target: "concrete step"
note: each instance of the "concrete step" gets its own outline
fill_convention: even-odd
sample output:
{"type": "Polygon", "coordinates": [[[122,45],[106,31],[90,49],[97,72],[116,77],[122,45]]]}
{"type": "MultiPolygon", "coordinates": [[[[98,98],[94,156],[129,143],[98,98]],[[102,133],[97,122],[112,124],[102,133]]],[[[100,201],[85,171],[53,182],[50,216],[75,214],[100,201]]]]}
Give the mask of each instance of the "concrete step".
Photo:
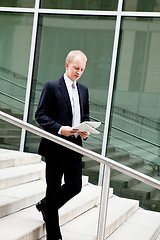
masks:
{"type": "MultiPolygon", "coordinates": [[[[138,141],[130,143],[130,140],[128,140],[128,143],[123,141],[123,140],[118,141],[120,140],[114,139],[112,138],[110,143],[118,148],[123,150],[131,154],[132,156],[132,154],[151,162],[155,159],[155,153],[159,154],[158,153],[158,147],[154,147],[153,145],[150,149],[150,145],[148,144],[143,143],[142,141],[138,141]]],[[[121,138],[123,139],[122,136],[121,138]]]]}
{"type": "MultiPolygon", "coordinates": [[[[90,150],[98,153],[101,154],[102,148],[102,143],[101,139],[98,143],[97,140],[94,142],[90,139],[90,142],[87,142],[87,141],[83,143],[83,146],[88,149],[90,150]]],[[[108,146],[107,147],[107,151],[108,153],[112,153],[115,152],[115,147],[110,145],[108,146]]],[[[83,157],[86,159],[87,159],[87,157],[83,157]]],[[[89,160],[91,160],[90,157],[89,160]]]]}
{"type": "MultiPolygon", "coordinates": [[[[99,166],[99,163],[95,161],[90,158],[86,157],[84,157],[83,160],[83,168],[86,168],[84,169],[94,167],[96,166],[99,166]]],[[[108,146],[107,148],[107,152],[111,154],[112,152],[112,155],[115,151],[115,147],[113,146],[108,146]]],[[[96,150],[96,146],[92,146],[92,148],[88,148],[93,151],[98,152],[98,150],[96,150]]],[[[101,153],[101,147],[99,150],[99,153],[101,153]]]]}
{"type": "Polygon", "coordinates": [[[21,166],[6,168],[0,169],[0,189],[8,188],[14,186],[37,180],[42,179],[44,179],[45,175],[45,164],[44,162],[40,162],[40,163],[33,164],[21,166]]]}
{"type": "Polygon", "coordinates": [[[8,114],[11,114],[11,109],[5,108],[0,107],[0,111],[2,111],[8,114]]]}
{"type": "Polygon", "coordinates": [[[29,164],[40,163],[41,160],[41,156],[37,154],[28,153],[11,150],[3,149],[0,148],[0,169],[5,168],[7,168],[17,166],[25,165],[29,164]]]}
{"type": "Polygon", "coordinates": [[[0,134],[1,136],[6,135],[11,135],[16,136],[21,134],[21,129],[19,128],[20,129],[7,128],[9,129],[1,128],[0,129],[0,134]]]}
{"type": "Polygon", "coordinates": [[[129,159],[130,154],[126,152],[118,150],[114,151],[116,152],[110,153],[108,154],[107,157],[112,159],[118,161],[129,159]]]}
{"type": "Polygon", "coordinates": [[[17,130],[21,128],[15,126],[14,125],[7,122],[5,122],[5,121],[0,119],[0,129],[9,129],[7,128],[12,129],[17,129],[17,130]]]}
{"type": "MultiPolygon", "coordinates": [[[[0,135],[0,143],[3,144],[10,144],[19,145],[20,141],[20,134],[19,136],[15,135],[17,136],[11,135],[6,135],[8,136],[4,135],[0,135]]],[[[33,143],[35,142],[39,143],[39,138],[37,136],[33,136],[29,138],[29,141],[33,143]]]]}
{"type": "Polygon", "coordinates": [[[112,153],[114,153],[116,150],[115,146],[111,145],[107,146],[107,154],[112,153]]]}
{"type": "MultiPolygon", "coordinates": [[[[111,187],[116,188],[128,188],[133,186],[138,183],[139,183],[139,181],[127,175],[120,173],[116,175],[111,177],[111,187]]],[[[148,165],[143,165],[145,166],[135,169],[138,171],[144,174],[151,176],[153,176],[154,172],[153,168],[152,167],[148,165]]]]}
{"type": "Polygon", "coordinates": [[[160,203],[160,191],[158,191],[154,196],[152,199],[156,201],[159,201],[160,203]]]}
{"type": "Polygon", "coordinates": [[[158,190],[157,189],[150,186],[144,183],[140,182],[140,183],[126,189],[122,189],[121,192],[122,195],[120,196],[124,195],[123,196],[128,198],[137,199],[141,201],[144,200],[148,200],[148,201],[154,197],[158,190]]]}
{"type": "MultiPolygon", "coordinates": [[[[21,240],[25,239],[30,240],[34,240],[41,239],[45,234],[45,225],[42,219],[41,213],[40,213],[36,210],[35,206],[33,206],[20,211],[8,216],[1,219],[0,220],[1,231],[0,232],[0,239],[7,240],[21,240]],[[10,226],[9,234],[8,232],[8,226],[10,226]]],[[[91,209],[99,203],[101,188],[93,185],[88,184],[82,189],[81,193],[76,196],[65,205],[60,211],[60,220],[61,224],[64,224],[80,215],[89,209],[91,209]]],[[[111,196],[112,194],[112,189],[111,191],[111,196]]]]}
{"type": "Polygon", "coordinates": [[[96,166],[93,166],[95,167],[85,169],[84,167],[83,171],[83,175],[85,175],[89,176],[89,182],[90,182],[96,185],[98,184],[99,173],[97,170],[98,168],[99,170],[100,164],[96,166]],[[94,169],[96,169],[96,170],[95,172],[94,169]]]}
{"type": "Polygon", "coordinates": [[[2,111],[10,115],[20,119],[22,120],[23,118],[23,113],[13,113],[12,109],[1,108],[1,112],[2,111]]]}
{"type": "MultiPolygon", "coordinates": [[[[70,222],[62,226],[62,236],[63,234],[65,240],[96,240],[97,229],[99,212],[99,206],[95,207],[89,211],[81,215],[77,218],[70,222]]],[[[115,196],[114,196],[109,199],[108,210],[107,226],[106,231],[106,237],[108,236],[118,228],[126,221],[127,221],[129,217],[137,211],[138,207],[138,201],[120,198],[115,196]]]]}
{"type": "Polygon", "coordinates": [[[9,188],[0,190],[0,218],[11,214],[15,212],[35,204],[36,203],[42,198],[44,197],[45,193],[46,185],[44,180],[39,180],[32,182],[9,188]]]}
{"type": "Polygon", "coordinates": [[[35,240],[39,239],[43,236],[45,235],[45,225],[43,221],[41,219],[38,213],[38,212],[34,206],[23,210],[2,219],[0,219],[0,225],[2,230],[0,232],[0,239],[7,240],[21,240],[25,239],[30,240],[35,240]],[[9,225],[9,229],[8,231],[8,227],[9,225]]]}
{"type": "MultiPolygon", "coordinates": [[[[40,180],[39,179],[36,181],[34,181],[16,186],[0,190],[0,218],[11,214],[22,209],[30,206],[35,204],[36,203],[42,198],[45,196],[46,187],[46,183],[44,179],[40,180]]],[[[82,181],[82,183],[83,187],[87,185],[88,183],[88,177],[83,176],[82,181]]]]}
{"type": "MultiPolygon", "coordinates": [[[[120,162],[122,164],[131,168],[136,169],[141,167],[144,166],[144,160],[137,157],[138,158],[134,157],[130,157],[128,160],[124,160],[120,162]]],[[[111,176],[115,176],[115,175],[119,174],[119,172],[113,169],[111,171],[111,176]]]]}
{"type": "Polygon", "coordinates": [[[83,168],[87,169],[90,168],[94,167],[99,165],[99,163],[89,158],[85,157],[83,157],[83,168]]]}
{"type": "Polygon", "coordinates": [[[131,240],[153,240],[157,239],[157,238],[160,233],[160,213],[140,209],[136,212],[118,229],[109,237],[108,236],[107,240],[122,240],[126,239],[131,240]]]}
{"type": "MultiPolygon", "coordinates": [[[[125,160],[121,160],[120,163],[134,169],[141,167],[144,165],[144,160],[139,158],[133,157],[128,158],[130,159],[125,160]]],[[[99,174],[99,163],[96,163],[98,162],[91,160],[93,161],[86,160],[84,163],[84,167],[87,172],[87,168],[88,170],[89,171],[95,172],[95,173],[99,174]]],[[[111,176],[115,176],[115,175],[119,174],[119,172],[113,169],[111,171],[111,176]]]]}
{"type": "Polygon", "coordinates": [[[11,149],[14,150],[18,151],[19,150],[19,146],[17,145],[12,144],[14,145],[11,144],[1,144],[0,142],[0,148],[4,149],[8,150],[6,149],[11,150],[11,149]]]}
{"type": "Polygon", "coordinates": [[[158,190],[155,191],[155,188],[152,192],[153,195],[153,191],[155,196],[152,198],[148,200],[149,199],[145,200],[140,200],[140,205],[145,209],[150,209],[152,211],[160,212],[160,203],[159,205],[160,201],[160,191],[158,190]]]}
{"type": "MultiPolygon", "coordinates": [[[[34,205],[44,196],[46,187],[45,180],[31,181],[33,182],[26,183],[5,189],[0,189],[0,239],[7,240],[45,240],[45,226],[41,214],[36,209],[34,205]]],[[[160,233],[160,213],[156,213],[152,219],[152,221],[149,221],[152,214],[148,214],[149,211],[141,210],[144,214],[139,213],[139,202],[135,200],[126,199],[114,196],[113,195],[113,189],[110,189],[110,194],[108,214],[106,236],[109,240],[117,240],[125,239],[130,240],[134,239],[139,240],[158,240],[158,236],[160,233]],[[130,227],[133,228],[131,232],[133,236],[131,239],[126,230],[124,233],[123,230],[130,227]],[[145,228],[147,228],[146,232],[150,232],[150,238],[145,238],[145,228]],[[138,221],[133,217],[137,214],[138,221]],[[114,235],[118,231],[120,231],[119,235],[114,235]],[[136,222],[138,222],[138,227],[136,227],[136,222]],[[151,223],[155,227],[150,227],[151,223]],[[115,237],[113,239],[109,239],[111,237],[115,237]],[[123,227],[127,224],[127,227],[123,227]]],[[[65,240],[96,240],[96,236],[99,212],[99,205],[101,190],[101,188],[88,183],[88,177],[83,177],[83,188],[81,192],[60,209],[60,222],[62,226],[62,233],[65,240]]],[[[0,166],[4,177],[5,179],[5,170],[10,172],[11,180],[13,176],[13,169],[20,173],[22,169],[28,169],[28,172],[31,172],[32,168],[39,169],[35,166],[41,166],[41,158],[39,155],[26,153],[22,153],[15,151],[8,151],[0,148],[0,156],[4,156],[7,160],[2,163],[0,158],[0,166]],[[8,166],[9,170],[4,168],[8,166]]],[[[43,162],[42,173],[45,166],[43,162]]],[[[21,175],[23,181],[23,171],[21,175]]]]}
{"type": "MultiPolygon", "coordinates": [[[[114,175],[113,173],[114,179],[112,176],[112,169],[111,174],[111,182],[110,186],[114,188],[114,193],[119,196],[132,199],[136,199],[140,201],[140,206],[146,209],[149,209],[153,211],[157,211],[160,212],[160,203],[159,205],[160,199],[160,191],[150,186],[131,178],[126,175],[124,175],[120,174],[122,178],[119,178],[119,172],[118,174],[116,170],[116,176],[114,171],[114,175]]],[[[84,174],[88,175],[90,176],[90,180],[95,183],[98,181],[98,176],[99,166],[96,166],[91,168],[83,170],[84,174]]],[[[146,172],[145,168],[140,168],[142,169],[144,173],[148,173],[147,174],[151,172],[152,177],[158,180],[160,180],[160,176],[157,176],[155,172],[154,176],[152,170],[149,165],[149,169],[146,172]]]]}
{"type": "MultiPolygon", "coordinates": [[[[83,172],[85,175],[89,175],[90,177],[90,181],[95,184],[97,184],[99,175],[99,168],[100,164],[95,161],[86,161],[84,164],[83,172]]],[[[129,157],[129,159],[121,160],[120,158],[120,163],[125,165],[134,169],[139,168],[143,166],[144,162],[142,159],[133,157],[129,157]]],[[[114,177],[114,176],[119,174],[119,172],[113,169],[111,171],[111,178],[114,177]]]]}
{"type": "MultiPolygon", "coordinates": [[[[68,212],[68,209],[72,209],[72,211],[76,217],[87,211],[92,208],[96,206],[100,203],[101,189],[102,188],[91,184],[88,184],[87,186],[83,188],[81,193],[65,204],[60,210],[60,224],[62,225],[72,220],[73,218],[72,214],[69,213],[71,212],[68,212]]],[[[109,196],[111,197],[113,194],[113,189],[110,189],[109,196]]]]}

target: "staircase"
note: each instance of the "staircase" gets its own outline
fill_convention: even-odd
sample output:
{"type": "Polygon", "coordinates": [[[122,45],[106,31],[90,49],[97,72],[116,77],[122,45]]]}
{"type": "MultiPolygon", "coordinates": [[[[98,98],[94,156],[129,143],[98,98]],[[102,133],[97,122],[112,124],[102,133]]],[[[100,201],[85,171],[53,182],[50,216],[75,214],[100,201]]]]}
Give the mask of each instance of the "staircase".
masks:
{"type": "MultiPolygon", "coordinates": [[[[45,168],[45,163],[41,161],[40,156],[36,154],[26,153],[10,150],[0,149],[0,239],[5,240],[45,240],[45,225],[42,219],[41,213],[38,212],[35,207],[35,203],[41,199],[44,195],[46,186],[44,178],[45,168]]],[[[106,238],[109,240],[133,240],[160,240],[160,213],[144,210],[139,208],[139,202],[136,200],[121,198],[114,195],[112,189],[110,189],[110,194],[106,233],[106,238]]],[[[88,182],[88,177],[83,176],[83,188],[81,192],[60,209],[60,223],[64,240],[96,240],[97,225],[98,221],[100,196],[101,192],[101,188],[88,182]]]]}
{"type": "MultiPolygon", "coordinates": [[[[114,194],[118,195],[118,196],[127,198],[131,199],[135,199],[139,200],[140,207],[154,211],[160,212],[160,191],[126,175],[119,172],[115,170],[111,170],[111,174],[110,187],[114,189],[114,194]]],[[[107,156],[111,159],[145,174],[154,178],[160,181],[160,176],[158,176],[157,168],[155,170],[155,166],[146,162],[141,158],[135,156],[117,148],[113,146],[108,146],[108,152],[107,156]]],[[[83,175],[90,175],[90,181],[93,183],[97,183],[99,174],[99,164],[92,160],[85,157],[83,164],[83,175]]]]}
{"type": "MultiPolygon", "coordinates": [[[[146,185],[132,178],[118,172],[112,169],[111,174],[111,182],[110,186],[114,189],[114,194],[118,195],[118,196],[127,198],[131,199],[135,199],[139,200],[140,207],[154,211],[160,211],[160,191],[146,185]]],[[[128,152],[127,144],[125,144],[126,151],[121,150],[113,146],[119,146],[118,143],[114,141],[114,145],[108,147],[107,151],[108,153],[108,157],[121,163],[127,166],[137,170],[155,178],[156,179],[160,180],[160,176],[158,176],[157,168],[156,170],[154,166],[147,163],[140,157],[136,157],[129,153],[128,152]]],[[[21,130],[17,127],[4,121],[0,120],[0,146],[1,148],[18,150],[20,144],[21,130]]],[[[99,164],[96,162],[85,157],[83,164],[83,174],[89,176],[90,180],[93,184],[97,184],[99,175],[99,164]]],[[[28,132],[27,133],[27,142],[25,148],[26,151],[33,152],[37,151],[40,139],[39,137],[28,132]]],[[[98,144],[94,142],[89,146],[85,147],[94,151],[101,152],[101,143],[98,147],[98,144]]],[[[22,115],[14,113],[9,109],[4,109],[2,110],[12,115],[17,117],[22,118],[22,115]]],[[[88,144],[87,142],[83,145],[88,144]]]]}

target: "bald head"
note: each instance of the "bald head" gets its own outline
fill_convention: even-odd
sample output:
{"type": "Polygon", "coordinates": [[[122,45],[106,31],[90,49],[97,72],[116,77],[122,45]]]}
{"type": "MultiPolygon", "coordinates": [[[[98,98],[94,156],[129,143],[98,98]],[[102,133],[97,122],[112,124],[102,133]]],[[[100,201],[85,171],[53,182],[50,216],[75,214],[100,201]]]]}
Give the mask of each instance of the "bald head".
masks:
{"type": "Polygon", "coordinates": [[[86,56],[82,51],[78,50],[73,50],[69,52],[66,58],[66,62],[69,63],[73,62],[75,57],[79,57],[80,58],[85,62],[87,62],[87,57],[86,56]]]}
{"type": "Polygon", "coordinates": [[[66,58],[65,66],[66,70],[66,76],[72,80],[73,81],[77,81],[82,75],[85,69],[86,65],[87,58],[85,54],[82,51],[78,50],[74,50],[70,52],[69,52],[66,58]]]}

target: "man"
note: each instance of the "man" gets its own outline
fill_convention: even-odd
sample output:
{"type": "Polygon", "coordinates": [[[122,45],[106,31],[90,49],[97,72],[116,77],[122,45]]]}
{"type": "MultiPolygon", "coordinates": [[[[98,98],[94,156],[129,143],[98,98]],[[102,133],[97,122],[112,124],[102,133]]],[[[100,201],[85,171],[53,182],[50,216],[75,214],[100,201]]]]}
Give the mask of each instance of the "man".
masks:
{"type": "MultiPolygon", "coordinates": [[[[87,132],[78,132],[78,129],[72,129],[72,127],[84,121],[89,121],[89,111],[88,90],[89,89],[76,81],[82,76],[86,66],[87,58],[84,53],[79,50],[72,50],[67,56],[65,64],[66,73],[59,79],[46,83],[43,89],[35,116],[37,121],[43,129],[51,133],[59,136],[81,146],[82,144],[82,139],[86,139],[90,134],[87,132]]],[[[39,148],[39,154],[45,157],[46,165],[46,180],[47,184],[46,197],[39,202],[36,206],[38,210],[42,212],[43,218],[46,222],[47,240],[61,240],[62,236],[60,231],[59,222],[58,209],[74,196],[81,191],[82,183],[82,157],[80,154],[73,151],[46,139],[42,138],[39,148]],[[65,183],[61,186],[61,181],[63,174],[65,183]]]]}

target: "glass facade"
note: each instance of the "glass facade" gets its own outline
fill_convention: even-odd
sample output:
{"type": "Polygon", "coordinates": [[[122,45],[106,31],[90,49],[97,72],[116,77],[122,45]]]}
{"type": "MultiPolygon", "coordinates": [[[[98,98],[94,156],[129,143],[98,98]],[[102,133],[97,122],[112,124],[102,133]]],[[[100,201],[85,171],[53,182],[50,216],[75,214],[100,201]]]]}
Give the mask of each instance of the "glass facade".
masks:
{"type": "MultiPolygon", "coordinates": [[[[0,87],[0,108],[4,109],[13,116],[17,116],[18,118],[23,119],[27,81],[27,77],[28,71],[31,40],[33,20],[33,15],[29,15],[24,13],[8,13],[0,12],[0,30],[1,34],[0,39],[0,87]]],[[[1,136],[2,147],[10,147],[15,149],[19,149],[21,132],[19,128],[14,127],[9,124],[2,123],[3,129],[5,133],[4,136],[1,136]],[[7,132],[7,129],[12,130],[7,132]]]]}
{"type": "MultiPolygon", "coordinates": [[[[73,49],[80,49],[85,52],[88,58],[87,66],[85,72],[79,81],[84,84],[87,85],[90,90],[90,110],[91,118],[104,122],[105,116],[105,107],[107,96],[109,80],[110,68],[114,35],[115,23],[115,18],[96,16],[88,16],[84,17],[80,16],[64,15],[58,15],[54,16],[46,15],[41,15],[39,21],[37,42],[38,42],[36,50],[35,65],[33,76],[32,100],[32,104],[30,110],[29,119],[30,123],[34,123],[35,115],[35,111],[39,100],[42,87],[46,81],[49,81],[61,77],[65,70],[64,65],[66,56],[69,51],[73,49]]],[[[85,144],[87,148],[93,149],[100,153],[102,146],[102,133],[97,137],[91,137],[85,144]]],[[[33,135],[29,133],[27,135],[26,150],[32,151],[33,145],[30,139],[33,135]]],[[[101,132],[103,133],[104,124],[101,125],[101,132]]],[[[99,176],[96,173],[96,178],[99,176]]]]}
{"type": "MultiPolygon", "coordinates": [[[[159,153],[159,149],[160,111],[159,113],[160,105],[159,99],[160,95],[160,80],[159,82],[160,70],[159,66],[160,58],[160,28],[159,30],[160,19],[154,18],[128,18],[130,17],[122,19],[120,42],[117,68],[114,91],[114,95],[112,107],[112,114],[110,126],[109,145],[116,146],[123,157],[129,159],[122,162],[127,165],[134,168],[135,167],[134,163],[139,159],[139,165],[138,170],[149,175],[152,173],[156,179],[159,174],[159,166],[160,162],[159,153]],[[140,163],[145,163],[142,166],[140,163]],[[154,174],[153,169],[155,170],[154,174]]],[[[126,192],[126,196],[131,197],[137,197],[136,189],[140,188],[138,184],[132,185],[131,185],[126,192]]],[[[113,187],[118,184],[116,180],[118,178],[115,174],[110,183],[113,187]]],[[[125,189],[117,187],[116,194],[123,195],[125,189]]],[[[126,179],[128,185],[129,181],[127,177],[123,175],[120,179],[126,179]]],[[[148,186],[143,184],[142,184],[143,191],[148,186]]],[[[121,161],[120,157],[117,161],[121,161]]],[[[123,183],[120,181],[119,185],[123,183]]]]}
{"type": "Polygon", "coordinates": [[[118,0],[107,0],[109,1],[103,0],[87,0],[89,1],[84,0],[80,1],[76,0],[71,0],[67,1],[63,0],[41,0],[41,6],[42,8],[55,9],[64,9],[81,10],[100,10],[113,11],[117,10],[117,8],[118,0]]]}
{"type": "MultiPolygon", "coordinates": [[[[160,1],[124,0],[121,10],[117,11],[119,1],[48,1],[40,0],[38,19],[33,21],[37,11],[34,7],[33,1],[15,1],[13,6],[12,1],[0,2],[0,28],[1,32],[0,41],[0,49],[1,53],[0,60],[0,109],[34,125],[38,126],[35,121],[35,113],[42,89],[45,82],[61,77],[65,70],[64,64],[67,53],[73,49],[79,49],[85,52],[88,58],[87,67],[82,77],[79,81],[89,88],[90,116],[91,120],[102,122],[99,135],[92,135],[84,143],[84,147],[107,156],[112,159],[155,178],[160,180],[160,145],[159,141],[160,127],[160,83],[159,79],[160,73],[160,1]],[[24,7],[23,11],[15,13],[14,7],[24,7]],[[28,7],[33,7],[33,13],[27,14],[28,7]],[[82,14],[81,10],[97,10],[88,12],[82,14]],[[117,19],[118,13],[121,17],[119,26],[117,19]],[[8,11],[2,7],[13,7],[8,11]]],[[[150,210],[160,211],[160,191],[150,187],[112,169],[110,185],[114,188],[114,193],[121,196],[140,200],[140,206],[150,210]]],[[[37,152],[40,138],[26,131],[24,146],[21,140],[21,131],[2,121],[0,132],[0,147],[12,149],[23,149],[29,152],[37,152]]],[[[97,184],[99,176],[99,164],[84,156],[83,161],[83,174],[89,175],[90,182],[97,184]]],[[[103,166],[100,174],[102,177],[103,166]]]]}
{"type": "Polygon", "coordinates": [[[29,8],[33,8],[35,5],[35,0],[7,0],[3,1],[5,0],[0,0],[0,7],[16,7],[29,8]]]}
{"type": "Polygon", "coordinates": [[[123,9],[127,11],[132,11],[149,12],[159,12],[160,10],[160,0],[133,0],[135,1],[129,0],[124,0],[123,9]]]}

